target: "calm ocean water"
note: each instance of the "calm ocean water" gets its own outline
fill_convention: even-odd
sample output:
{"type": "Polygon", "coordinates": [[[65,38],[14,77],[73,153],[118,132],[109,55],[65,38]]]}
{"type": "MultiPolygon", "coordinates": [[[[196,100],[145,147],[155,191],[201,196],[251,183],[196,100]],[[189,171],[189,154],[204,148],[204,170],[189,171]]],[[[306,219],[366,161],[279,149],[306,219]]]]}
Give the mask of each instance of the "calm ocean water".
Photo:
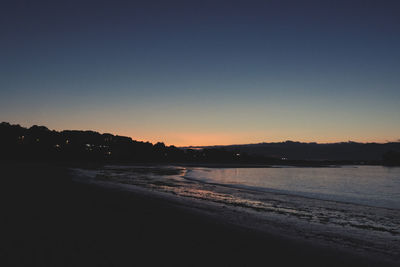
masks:
{"type": "Polygon", "coordinates": [[[299,168],[295,167],[273,168],[197,168],[189,169],[185,175],[186,178],[192,179],[202,182],[220,184],[231,187],[247,188],[260,191],[284,193],[284,194],[295,195],[320,199],[354,203],[372,206],[396,209],[400,209],[400,167],[368,166],[344,166],[336,168],[299,168]]]}
{"type": "Polygon", "coordinates": [[[346,166],[335,168],[300,168],[288,167],[266,168],[208,168],[169,166],[108,165],[103,167],[86,169],[71,169],[77,180],[107,186],[115,186],[124,190],[138,191],[177,201],[185,206],[196,207],[202,211],[218,214],[227,220],[249,227],[271,230],[287,235],[334,244],[349,246],[366,251],[367,253],[376,252],[399,259],[400,241],[400,168],[390,168],[379,166],[346,166]]]}

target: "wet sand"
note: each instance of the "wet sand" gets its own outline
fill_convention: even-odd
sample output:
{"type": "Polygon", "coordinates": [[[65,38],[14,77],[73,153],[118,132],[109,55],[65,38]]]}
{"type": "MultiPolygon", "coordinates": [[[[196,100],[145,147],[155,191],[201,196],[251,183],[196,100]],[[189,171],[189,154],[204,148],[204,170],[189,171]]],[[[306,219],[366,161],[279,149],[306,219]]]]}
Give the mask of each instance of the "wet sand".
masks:
{"type": "Polygon", "coordinates": [[[175,202],[147,195],[74,182],[65,167],[46,164],[20,164],[5,162],[0,164],[2,171],[0,186],[1,199],[0,236],[0,266],[179,266],[294,266],[397,266],[378,258],[361,256],[352,252],[281,237],[279,233],[271,234],[233,225],[226,221],[197,212],[175,202]]]}

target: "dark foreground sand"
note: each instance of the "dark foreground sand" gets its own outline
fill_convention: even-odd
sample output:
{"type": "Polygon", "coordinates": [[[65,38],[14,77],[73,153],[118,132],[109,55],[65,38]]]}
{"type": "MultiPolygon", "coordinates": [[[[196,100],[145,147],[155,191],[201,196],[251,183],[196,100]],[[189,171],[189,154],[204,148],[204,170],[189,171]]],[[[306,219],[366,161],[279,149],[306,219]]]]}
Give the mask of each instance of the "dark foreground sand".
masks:
{"type": "Polygon", "coordinates": [[[152,197],[73,182],[64,167],[46,164],[21,164],[1,162],[0,198],[0,266],[165,266],[359,266],[391,266],[382,259],[366,258],[353,253],[320,247],[307,243],[280,238],[279,233],[271,235],[243,228],[193,212],[174,203],[152,197]]]}

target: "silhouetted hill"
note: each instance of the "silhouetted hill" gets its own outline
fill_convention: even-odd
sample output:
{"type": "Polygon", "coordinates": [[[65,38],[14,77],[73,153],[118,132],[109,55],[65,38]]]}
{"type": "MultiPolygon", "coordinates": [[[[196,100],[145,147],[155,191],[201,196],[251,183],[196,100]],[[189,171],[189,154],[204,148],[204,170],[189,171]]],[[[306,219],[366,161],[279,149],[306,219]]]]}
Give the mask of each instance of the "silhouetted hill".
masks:
{"type": "Polygon", "coordinates": [[[329,161],[336,161],[340,160],[351,161],[380,161],[385,153],[391,151],[395,151],[388,157],[393,157],[396,151],[400,153],[400,142],[393,142],[381,144],[379,143],[368,143],[346,142],[325,144],[311,143],[306,143],[288,141],[284,142],[236,145],[220,146],[214,146],[200,147],[203,148],[222,148],[228,151],[234,151],[237,153],[246,153],[250,155],[277,158],[291,160],[329,161]]]}
{"type": "Polygon", "coordinates": [[[61,132],[50,130],[46,127],[42,126],[33,126],[28,129],[18,125],[14,125],[4,122],[0,124],[0,141],[1,153],[0,158],[5,159],[32,159],[86,161],[87,160],[97,161],[102,160],[126,160],[138,162],[178,160],[185,155],[183,151],[173,146],[167,147],[164,144],[160,143],[154,145],[148,142],[143,142],[135,141],[128,137],[109,134],[102,134],[92,131],[84,131],[66,130],[61,132]]]}
{"type": "Polygon", "coordinates": [[[400,143],[388,143],[384,144],[370,143],[365,144],[352,142],[329,144],[305,143],[296,142],[268,143],[241,145],[204,147],[200,149],[184,148],[178,148],[174,146],[167,146],[163,143],[155,143],[136,141],[129,137],[114,135],[106,133],[102,134],[92,131],[82,131],[70,130],[58,131],[50,130],[46,127],[37,125],[27,128],[3,122],[0,126],[0,159],[13,160],[36,160],[92,162],[108,162],[112,161],[138,163],[180,163],[243,164],[277,164],[313,166],[331,164],[375,164],[400,165],[400,143]]]}
{"type": "Polygon", "coordinates": [[[3,121],[0,125],[0,159],[23,160],[49,160],[90,162],[117,161],[125,161],[135,163],[161,163],[165,162],[194,163],[266,163],[267,159],[262,157],[253,157],[239,156],[232,152],[221,149],[206,149],[202,150],[180,149],[174,146],[167,146],[163,143],[159,143],[153,144],[149,142],[142,142],[133,140],[129,137],[114,135],[106,133],[102,134],[92,131],[84,131],[68,130],[60,131],[49,130],[47,127],[35,125],[29,128],[22,127],[19,125],[13,125],[3,121]]]}

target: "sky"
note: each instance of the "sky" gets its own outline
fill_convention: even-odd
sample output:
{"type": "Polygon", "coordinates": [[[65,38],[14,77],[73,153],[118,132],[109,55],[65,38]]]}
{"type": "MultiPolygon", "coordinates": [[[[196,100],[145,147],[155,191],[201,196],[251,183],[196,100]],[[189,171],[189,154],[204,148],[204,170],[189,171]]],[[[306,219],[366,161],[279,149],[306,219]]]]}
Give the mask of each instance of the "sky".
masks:
{"type": "Polygon", "coordinates": [[[165,143],[169,145],[186,146],[237,144],[283,141],[287,140],[324,143],[344,141],[375,142],[398,141],[400,137],[400,1],[351,1],[250,1],[149,1],[43,1],[3,0],[0,4],[0,120],[29,127],[35,124],[58,130],[68,129],[91,130],[129,136],[136,140],[165,143]]]}

